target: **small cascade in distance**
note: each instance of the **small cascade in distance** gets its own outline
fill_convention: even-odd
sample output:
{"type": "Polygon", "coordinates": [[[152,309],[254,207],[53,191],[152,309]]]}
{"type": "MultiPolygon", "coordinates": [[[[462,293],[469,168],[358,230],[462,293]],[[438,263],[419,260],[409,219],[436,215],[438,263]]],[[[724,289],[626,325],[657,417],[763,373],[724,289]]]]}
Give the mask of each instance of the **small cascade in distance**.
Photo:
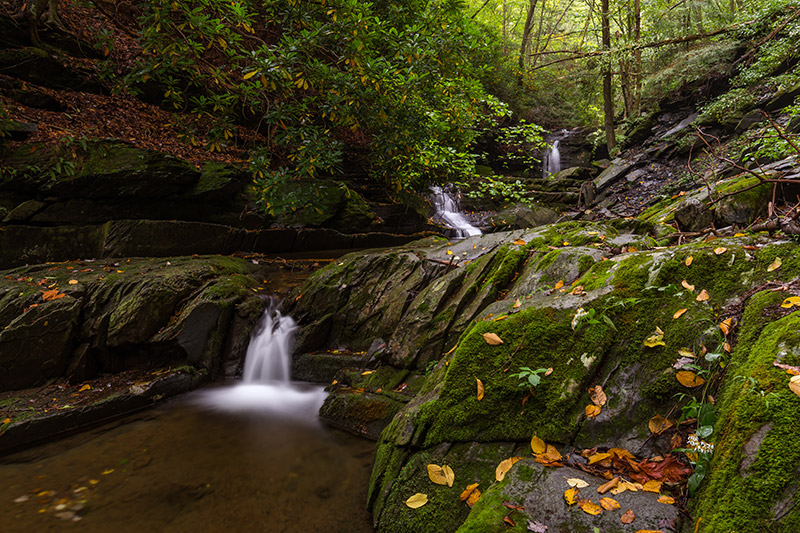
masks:
{"type": "Polygon", "coordinates": [[[553,174],[558,173],[561,169],[561,160],[559,146],[559,141],[557,138],[546,151],[544,156],[543,167],[543,177],[546,178],[553,174]]]}
{"type": "Polygon", "coordinates": [[[456,202],[444,188],[439,186],[432,186],[431,190],[433,202],[436,211],[435,216],[444,221],[447,226],[454,230],[455,234],[455,238],[465,238],[471,236],[482,235],[481,230],[470,224],[466,218],[458,209],[456,202]]]}
{"type": "Polygon", "coordinates": [[[281,314],[276,300],[270,299],[266,309],[255,328],[246,352],[242,382],[235,385],[208,389],[198,393],[199,404],[219,410],[238,412],[242,411],[262,413],[286,418],[298,423],[318,423],[317,414],[326,396],[323,387],[311,384],[291,381],[290,376],[292,336],[298,325],[292,318],[281,314]]]}

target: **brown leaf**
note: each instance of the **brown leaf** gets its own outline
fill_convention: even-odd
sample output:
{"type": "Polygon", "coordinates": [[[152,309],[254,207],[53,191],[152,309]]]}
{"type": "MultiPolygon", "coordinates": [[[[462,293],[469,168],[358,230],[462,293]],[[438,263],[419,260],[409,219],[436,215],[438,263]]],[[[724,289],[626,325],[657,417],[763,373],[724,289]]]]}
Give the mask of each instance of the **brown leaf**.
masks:
{"type": "Polygon", "coordinates": [[[564,498],[568,505],[572,505],[576,503],[576,498],[579,491],[576,487],[571,487],[564,492],[564,498]]]}
{"type": "Polygon", "coordinates": [[[681,308],[673,314],[673,319],[677,319],[681,317],[682,315],[688,311],[688,309],[686,308],[681,308]]]}
{"type": "Polygon", "coordinates": [[[526,242],[524,240],[520,239],[515,239],[513,242],[514,245],[519,245],[521,246],[526,244],[526,242]]]}
{"type": "Polygon", "coordinates": [[[552,374],[554,370],[553,367],[548,367],[548,368],[543,375],[544,377],[548,376],[552,374]]]}
{"type": "Polygon", "coordinates": [[[476,395],[477,400],[480,401],[483,399],[484,395],[484,386],[481,380],[477,378],[476,379],[476,384],[477,388],[476,395]]]}
{"type": "Polygon", "coordinates": [[[800,396],[800,375],[796,375],[791,378],[789,382],[789,389],[797,395],[800,396]]]}
{"type": "Polygon", "coordinates": [[[508,524],[512,527],[514,527],[516,526],[515,522],[511,519],[510,515],[506,515],[504,518],[504,522],[508,524]]]}
{"type": "Polygon", "coordinates": [[[600,406],[593,404],[585,406],[585,412],[586,416],[590,418],[594,418],[600,414],[602,410],[600,406]]]}
{"type": "Polygon", "coordinates": [[[43,291],[42,298],[44,302],[59,299],[65,297],[66,295],[65,293],[61,293],[56,289],[51,289],[53,290],[43,291]]]}
{"type": "Polygon", "coordinates": [[[621,517],[620,519],[622,523],[626,524],[630,524],[634,521],[635,517],[634,512],[630,509],[624,513],[621,517]]]}
{"type": "Polygon", "coordinates": [[[620,482],[620,477],[615,477],[611,479],[611,480],[597,488],[597,493],[603,494],[614,488],[618,486],[620,482]]]}
{"type": "Polygon", "coordinates": [[[786,371],[789,375],[800,375],[800,367],[796,366],[789,365],[781,363],[778,361],[774,361],[772,365],[776,367],[786,371]]]}
{"type": "Polygon", "coordinates": [[[608,511],[612,511],[620,508],[620,504],[614,499],[609,497],[605,497],[600,499],[600,504],[604,509],[608,511]]]}
{"type": "Polygon", "coordinates": [[[533,454],[541,454],[546,452],[547,446],[545,442],[541,439],[534,435],[531,440],[531,447],[533,454]]]}
{"type": "Polygon", "coordinates": [[[704,289],[698,294],[697,298],[696,296],[696,301],[700,302],[707,301],[710,297],[708,292],[704,289]]]}
{"type": "Polygon", "coordinates": [[[683,370],[676,373],[676,379],[684,386],[688,388],[696,387],[705,384],[705,379],[698,376],[692,371],[683,370]]]}
{"type": "Polygon", "coordinates": [[[511,457],[500,462],[496,468],[496,481],[501,482],[508,472],[515,463],[522,459],[522,457],[511,457]]]}
{"type": "Polygon", "coordinates": [[[466,501],[472,493],[475,489],[476,490],[479,485],[479,483],[475,483],[468,485],[462,492],[460,496],[460,501],[466,501]]]}
{"type": "Polygon", "coordinates": [[[722,321],[719,325],[719,327],[723,334],[727,336],[731,329],[731,327],[733,322],[733,318],[732,317],[722,321]]]}
{"type": "Polygon", "coordinates": [[[653,434],[659,435],[668,429],[674,426],[674,422],[667,419],[658,414],[650,419],[648,423],[648,427],[653,434]]]}
{"type": "Polygon", "coordinates": [[[593,403],[599,407],[601,407],[607,403],[607,397],[600,385],[596,385],[595,387],[589,389],[590,398],[593,403]]]}
{"type": "Polygon", "coordinates": [[[520,308],[522,304],[520,299],[516,299],[514,304],[513,307],[515,309],[520,308]]]}
{"type": "Polygon", "coordinates": [[[497,335],[494,333],[484,333],[483,336],[487,344],[492,345],[499,345],[503,343],[502,339],[497,335]]]}
{"type": "Polygon", "coordinates": [[[525,509],[524,507],[513,503],[507,500],[505,500],[504,502],[503,500],[503,505],[507,508],[514,510],[520,511],[524,511],[525,509]]]}
{"type": "Polygon", "coordinates": [[[426,494],[416,493],[403,502],[410,508],[415,509],[423,506],[428,503],[428,499],[426,494]]]}
{"type": "Polygon", "coordinates": [[[607,453],[596,453],[589,457],[588,464],[594,464],[605,460],[611,457],[611,454],[607,453]]]}
{"type": "Polygon", "coordinates": [[[598,515],[602,513],[603,509],[601,506],[594,503],[587,499],[583,499],[578,502],[578,506],[586,513],[592,515],[598,515]]]}

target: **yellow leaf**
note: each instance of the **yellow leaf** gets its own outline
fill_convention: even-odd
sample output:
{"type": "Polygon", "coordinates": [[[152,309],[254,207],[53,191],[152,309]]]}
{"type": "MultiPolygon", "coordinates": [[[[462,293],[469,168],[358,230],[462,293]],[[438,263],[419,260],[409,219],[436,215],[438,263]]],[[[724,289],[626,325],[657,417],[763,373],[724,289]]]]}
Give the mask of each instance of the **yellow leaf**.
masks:
{"type": "Polygon", "coordinates": [[[620,481],[620,477],[613,477],[611,480],[597,488],[597,493],[603,494],[606,492],[615,488],[619,485],[620,481]]]}
{"type": "Polygon", "coordinates": [[[521,239],[517,239],[513,241],[514,246],[515,245],[519,245],[521,246],[526,244],[527,243],[523,240],[521,239]]]}
{"type": "Polygon", "coordinates": [[[477,378],[476,379],[476,384],[477,388],[476,397],[478,401],[482,400],[484,396],[484,386],[481,380],[477,378]]]}
{"type": "Polygon", "coordinates": [[[663,340],[664,333],[657,326],[656,333],[644,340],[644,345],[651,348],[659,346],[664,346],[666,345],[663,340]]]}
{"type": "Polygon", "coordinates": [[[452,250],[447,250],[446,253],[446,255],[453,255],[453,254],[452,250]]]}
{"type": "Polygon", "coordinates": [[[557,290],[563,287],[564,285],[564,281],[562,280],[560,280],[555,284],[554,289],[557,290]]]}
{"type": "Polygon", "coordinates": [[[571,487],[564,492],[564,498],[568,505],[572,505],[576,503],[576,499],[578,492],[579,492],[577,488],[571,487]]]}
{"type": "Polygon", "coordinates": [[[475,488],[466,500],[466,504],[471,508],[473,507],[475,503],[477,503],[481,497],[481,491],[476,488],[475,488]]]}
{"type": "Polygon", "coordinates": [[[374,373],[376,371],[374,370],[369,370],[361,373],[362,376],[366,376],[374,373]]]}
{"type": "Polygon", "coordinates": [[[13,421],[9,418],[5,418],[3,421],[3,424],[8,424],[12,422],[13,421]]]}
{"type": "Polygon", "coordinates": [[[690,284],[685,280],[683,280],[681,284],[684,288],[690,291],[694,291],[695,287],[694,285],[690,284]]]}
{"type": "Polygon", "coordinates": [[[789,382],[789,389],[797,395],[800,396],[800,375],[796,375],[791,378],[789,382]]]}
{"type": "Polygon", "coordinates": [[[790,308],[794,306],[796,306],[800,307],[800,297],[796,296],[792,296],[794,297],[789,297],[784,300],[781,305],[782,308],[790,308]]]}
{"type": "Polygon", "coordinates": [[[676,379],[684,386],[688,388],[696,387],[704,384],[706,379],[699,377],[692,371],[683,370],[676,373],[676,379]]]}
{"type": "Polygon", "coordinates": [[[568,478],[566,481],[570,487],[574,487],[580,489],[580,488],[584,488],[589,486],[589,483],[579,478],[568,478]]]}
{"type": "Polygon", "coordinates": [[[593,404],[585,406],[585,412],[586,416],[590,418],[594,418],[600,414],[602,410],[600,406],[593,404]]]}
{"type": "Polygon", "coordinates": [[[675,312],[673,316],[673,319],[677,319],[681,317],[688,309],[686,308],[682,308],[675,312]]]}
{"type": "Polygon", "coordinates": [[[433,464],[429,464],[426,466],[429,478],[433,483],[440,485],[445,485],[452,487],[454,480],[454,472],[448,465],[440,466],[433,464]]]}
{"type": "Polygon", "coordinates": [[[562,459],[561,453],[552,445],[548,444],[544,453],[538,454],[536,456],[537,462],[544,464],[553,463],[558,461],[562,459]]]}
{"type": "Polygon", "coordinates": [[[595,454],[589,457],[588,464],[595,464],[595,463],[603,461],[611,457],[611,454],[607,453],[595,453],[595,454]]]}
{"type": "Polygon", "coordinates": [[[657,414],[650,419],[648,423],[648,427],[653,434],[659,435],[668,429],[674,426],[674,422],[671,421],[657,414]]]}
{"type": "Polygon", "coordinates": [[[719,327],[723,334],[727,336],[730,331],[732,325],[733,319],[732,317],[722,321],[719,325],[719,327]]]}
{"type": "Polygon", "coordinates": [[[660,503],[671,505],[675,503],[675,502],[674,498],[666,495],[660,495],[657,501],[660,503]]]}
{"type": "Polygon", "coordinates": [[[690,349],[686,348],[682,348],[678,350],[678,354],[683,357],[685,357],[696,358],[696,355],[690,349]]]}
{"type": "Polygon", "coordinates": [[[707,301],[709,298],[709,294],[704,288],[698,295],[695,300],[699,302],[707,301]]]}
{"type": "Polygon", "coordinates": [[[634,521],[635,517],[635,515],[631,509],[630,509],[624,513],[621,517],[620,519],[622,523],[626,524],[630,524],[634,521]]]}
{"type": "Polygon", "coordinates": [[[245,80],[249,79],[259,74],[259,71],[254,71],[256,70],[249,72],[244,75],[243,78],[245,80]]]}
{"type": "Polygon", "coordinates": [[[776,257],[774,261],[767,267],[767,272],[772,272],[776,270],[781,267],[782,263],[782,261],[780,257],[776,257]]]}
{"type": "Polygon", "coordinates": [[[649,480],[643,484],[642,490],[648,492],[659,493],[661,490],[662,482],[654,480],[649,480]]]}
{"type": "Polygon", "coordinates": [[[88,384],[84,384],[79,390],[79,392],[83,392],[89,390],[91,390],[91,386],[88,384]]]}
{"type": "Polygon", "coordinates": [[[579,500],[578,505],[582,510],[588,514],[593,515],[600,515],[603,511],[602,507],[594,503],[589,500],[579,500]]]}
{"type": "Polygon", "coordinates": [[[596,405],[601,407],[607,403],[607,397],[600,385],[596,385],[595,387],[589,389],[590,397],[591,401],[596,405]]]}
{"type": "Polygon", "coordinates": [[[476,490],[479,485],[479,483],[474,483],[467,486],[460,496],[460,501],[466,501],[472,493],[476,490]]]}
{"type": "Polygon", "coordinates": [[[685,260],[685,264],[686,266],[690,266],[692,264],[693,260],[693,256],[689,255],[685,260]]]}
{"type": "Polygon", "coordinates": [[[513,308],[516,308],[514,309],[521,307],[522,303],[521,303],[520,299],[516,299],[515,304],[514,302],[513,308]]]}
{"type": "Polygon", "coordinates": [[[545,453],[547,446],[545,442],[541,439],[534,435],[531,440],[531,447],[533,454],[537,454],[545,453]]]}
{"type": "Polygon", "coordinates": [[[69,286],[70,285],[74,285],[79,283],[80,282],[76,279],[72,279],[68,281],[69,286]]]}
{"type": "Polygon", "coordinates": [[[415,509],[423,506],[428,502],[428,498],[426,494],[420,493],[416,493],[403,502],[410,508],[415,509]]]}
{"type": "Polygon", "coordinates": [[[334,379],[331,384],[334,385],[338,384],[338,380],[336,380],[334,379]]]}
{"type": "Polygon", "coordinates": [[[494,333],[484,333],[483,336],[487,344],[492,345],[499,345],[503,343],[502,339],[496,334],[494,333]]]}
{"type": "Polygon", "coordinates": [[[600,499],[600,504],[605,510],[610,511],[615,510],[620,508],[620,504],[614,499],[609,497],[605,497],[600,499]]]}
{"type": "Polygon", "coordinates": [[[522,459],[522,457],[511,457],[500,462],[496,468],[495,475],[496,473],[496,481],[502,481],[507,473],[515,463],[522,459]]]}
{"type": "Polygon", "coordinates": [[[102,472],[102,475],[107,475],[114,472],[114,469],[107,469],[102,472]]]}
{"type": "Polygon", "coordinates": [[[727,248],[723,247],[718,247],[714,249],[714,253],[717,255],[721,255],[725,253],[727,250],[727,248]]]}

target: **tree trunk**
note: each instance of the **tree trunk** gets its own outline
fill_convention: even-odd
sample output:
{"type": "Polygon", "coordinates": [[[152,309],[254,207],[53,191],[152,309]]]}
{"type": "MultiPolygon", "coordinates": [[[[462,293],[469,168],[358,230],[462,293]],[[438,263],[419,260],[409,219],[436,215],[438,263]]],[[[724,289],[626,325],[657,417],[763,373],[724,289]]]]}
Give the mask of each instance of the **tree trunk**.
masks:
{"type": "Polygon", "coordinates": [[[634,0],[634,46],[636,47],[634,50],[633,67],[634,85],[633,111],[634,116],[639,117],[641,110],[642,71],[642,57],[641,50],[638,46],[641,39],[641,0],[634,0]]]}
{"type": "Polygon", "coordinates": [[[525,24],[523,28],[523,34],[520,49],[519,62],[520,74],[522,77],[522,72],[525,68],[527,52],[531,33],[533,25],[534,14],[537,2],[537,0],[529,0],[529,4],[525,24]]]}
{"type": "MultiPolygon", "coordinates": [[[[611,62],[607,59],[604,63],[603,82],[603,92],[605,123],[606,142],[609,153],[615,148],[616,144],[614,125],[614,107],[612,97],[612,81],[611,62]]],[[[609,0],[602,0],[601,6],[602,46],[604,51],[610,50],[610,32],[609,9],[609,0]]]]}
{"type": "Polygon", "coordinates": [[[65,29],[59,18],[57,0],[33,0],[24,6],[22,11],[16,15],[15,18],[22,21],[27,25],[31,42],[36,45],[42,44],[38,33],[39,21],[42,16],[47,12],[47,23],[61,29],[65,29]]]}

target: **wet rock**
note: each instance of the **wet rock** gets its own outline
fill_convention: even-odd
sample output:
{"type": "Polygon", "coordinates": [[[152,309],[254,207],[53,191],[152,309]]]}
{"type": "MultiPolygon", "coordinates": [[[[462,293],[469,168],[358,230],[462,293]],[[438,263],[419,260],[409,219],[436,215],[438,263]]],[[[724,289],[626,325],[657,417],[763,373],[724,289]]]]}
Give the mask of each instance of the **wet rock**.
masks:
{"type": "Polygon", "coordinates": [[[674,217],[683,231],[694,232],[703,230],[711,226],[714,216],[713,212],[709,210],[707,205],[695,198],[691,198],[681,203],[674,213],[674,217]]]}
{"type": "Polygon", "coordinates": [[[594,179],[594,184],[596,191],[600,192],[612,184],[626,173],[633,166],[633,162],[618,158],[611,162],[611,163],[598,177],[594,179]]]}
{"type": "Polygon", "coordinates": [[[403,404],[382,395],[365,392],[347,391],[329,395],[320,409],[320,418],[332,426],[369,438],[377,440],[382,430],[386,427],[403,404]]]}

